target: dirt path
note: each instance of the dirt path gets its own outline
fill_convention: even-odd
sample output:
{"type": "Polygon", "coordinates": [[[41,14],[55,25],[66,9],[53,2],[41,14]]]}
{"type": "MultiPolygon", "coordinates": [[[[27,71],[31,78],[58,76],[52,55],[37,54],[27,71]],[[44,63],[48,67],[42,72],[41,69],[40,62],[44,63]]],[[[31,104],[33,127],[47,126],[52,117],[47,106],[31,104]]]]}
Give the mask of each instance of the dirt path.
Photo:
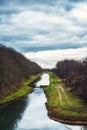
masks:
{"type": "Polygon", "coordinates": [[[57,89],[58,94],[59,98],[59,101],[61,105],[63,105],[61,92],[60,91],[60,87],[56,87],[57,89]]]}
{"type": "Polygon", "coordinates": [[[57,91],[58,93],[58,97],[61,107],[63,107],[65,109],[75,112],[82,113],[87,112],[87,110],[84,110],[84,111],[81,109],[74,108],[76,107],[71,105],[68,97],[63,87],[61,86],[56,86],[57,91]]]}
{"type": "Polygon", "coordinates": [[[65,102],[65,104],[69,105],[69,100],[67,95],[63,87],[61,86],[57,86],[56,88],[58,93],[59,99],[61,105],[64,106],[64,103],[62,102],[65,102]]]}

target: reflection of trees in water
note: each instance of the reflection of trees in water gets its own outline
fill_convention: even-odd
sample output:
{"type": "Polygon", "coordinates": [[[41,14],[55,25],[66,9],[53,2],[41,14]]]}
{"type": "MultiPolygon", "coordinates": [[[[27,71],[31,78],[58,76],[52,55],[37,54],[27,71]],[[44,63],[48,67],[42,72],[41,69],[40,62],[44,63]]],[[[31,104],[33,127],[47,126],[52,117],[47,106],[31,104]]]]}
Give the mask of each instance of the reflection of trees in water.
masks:
{"type": "Polygon", "coordinates": [[[83,126],[82,130],[87,130],[87,126],[83,126]]]}
{"type": "Polygon", "coordinates": [[[22,118],[22,116],[27,104],[26,98],[22,99],[21,99],[15,102],[10,104],[6,107],[5,107],[2,109],[1,107],[0,112],[0,130],[13,130],[13,128],[17,126],[17,122],[22,118]]]}
{"type": "Polygon", "coordinates": [[[72,130],[72,129],[66,126],[64,127],[68,129],[66,130],[72,130]]]}
{"type": "MultiPolygon", "coordinates": [[[[81,130],[87,130],[87,126],[81,126],[81,130]]],[[[67,126],[64,127],[68,130],[73,130],[71,127],[67,126]]]]}

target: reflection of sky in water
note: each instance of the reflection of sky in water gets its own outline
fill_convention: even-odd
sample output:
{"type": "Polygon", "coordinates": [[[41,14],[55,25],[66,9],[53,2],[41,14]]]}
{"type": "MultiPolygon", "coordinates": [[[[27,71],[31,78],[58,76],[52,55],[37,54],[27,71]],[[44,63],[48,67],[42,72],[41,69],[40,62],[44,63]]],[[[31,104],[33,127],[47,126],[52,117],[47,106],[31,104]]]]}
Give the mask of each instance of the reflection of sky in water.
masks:
{"type": "Polygon", "coordinates": [[[50,119],[49,118],[47,115],[47,111],[45,105],[46,100],[47,102],[45,95],[43,91],[43,89],[39,88],[35,88],[34,92],[33,93],[29,95],[29,103],[25,111],[22,119],[18,124],[18,128],[15,129],[18,130],[70,130],[70,129],[67,128],[72,128],[71,130],[77,130],[81,130],[81,127],[79,126],[72,126],[64,125],[60,123],[54,121],[50,119]]]}
{"type": "Polygon", "coordinates": [[[36,86],[39,87],[40,85],[44,85],[45,86],[49,85],[49,80],[50,82],[49,77],[49,75],[48,74],[44,74],[41,76],[41,80],[36,83],[36,86]]]}

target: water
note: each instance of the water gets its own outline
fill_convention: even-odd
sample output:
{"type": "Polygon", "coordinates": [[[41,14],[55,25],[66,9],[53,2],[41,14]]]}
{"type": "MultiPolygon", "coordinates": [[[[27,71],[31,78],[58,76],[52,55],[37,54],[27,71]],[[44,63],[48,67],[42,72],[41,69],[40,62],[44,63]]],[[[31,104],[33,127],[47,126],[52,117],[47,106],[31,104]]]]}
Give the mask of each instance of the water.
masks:
{"type": "Polygon", "coordinates": [[[40,87],[40,85],[43,86],[48,86],[50,84],[49,75],[48,74],[44,74],[41,76],[41,80],[36,83],[36,87],[40,87]]]}
{"type": "MultiPolygon", "coordinates": [[[[47,100],[42,88],[39,88],[40,84],[43,80],[43,78],[44,80],[46,86],[46,80],[48,85],[48,82],[49,78],[47,78],[47,79],[42,76],[40,82],[39,80],[36,84],[36,87],[33,92],[34,93],[30,94],[24,98],[22,98],[19,100],[13,103],[12,103],[0,110],[0,130],[87,130],[87,127],[85,126],[75,126],[67,125],[60,123],[57,122],[50,119],[49,118],[47,115],[47,110],[45,104],[47,100]]],[[[46,76],[48,75],[43,75],[46,76]]]]}

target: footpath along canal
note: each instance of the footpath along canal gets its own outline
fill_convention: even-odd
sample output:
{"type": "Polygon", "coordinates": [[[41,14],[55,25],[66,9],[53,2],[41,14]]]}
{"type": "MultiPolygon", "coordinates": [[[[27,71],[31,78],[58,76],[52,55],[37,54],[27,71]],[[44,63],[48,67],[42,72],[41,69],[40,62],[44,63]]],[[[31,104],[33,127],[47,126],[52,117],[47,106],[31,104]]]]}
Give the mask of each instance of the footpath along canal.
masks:
{"type": "Polygon", "coordinates": [[[43,88],[40,88],[40,86],[44,86],[49,85],[49,75],[47,74],[43,74],[41,77],[40,81],[38,81],[35,83],[35,87],[33,92],[25,97],[18,100],[13,103],[12,103],[0,110],[0,130],[87,130],[87,127],[85,126],[77,126],[67,125],[54,121],[49,118],[47,114],[47,110],[45,104],[47,101],[47,99],[44,93],[43,88]]]}

